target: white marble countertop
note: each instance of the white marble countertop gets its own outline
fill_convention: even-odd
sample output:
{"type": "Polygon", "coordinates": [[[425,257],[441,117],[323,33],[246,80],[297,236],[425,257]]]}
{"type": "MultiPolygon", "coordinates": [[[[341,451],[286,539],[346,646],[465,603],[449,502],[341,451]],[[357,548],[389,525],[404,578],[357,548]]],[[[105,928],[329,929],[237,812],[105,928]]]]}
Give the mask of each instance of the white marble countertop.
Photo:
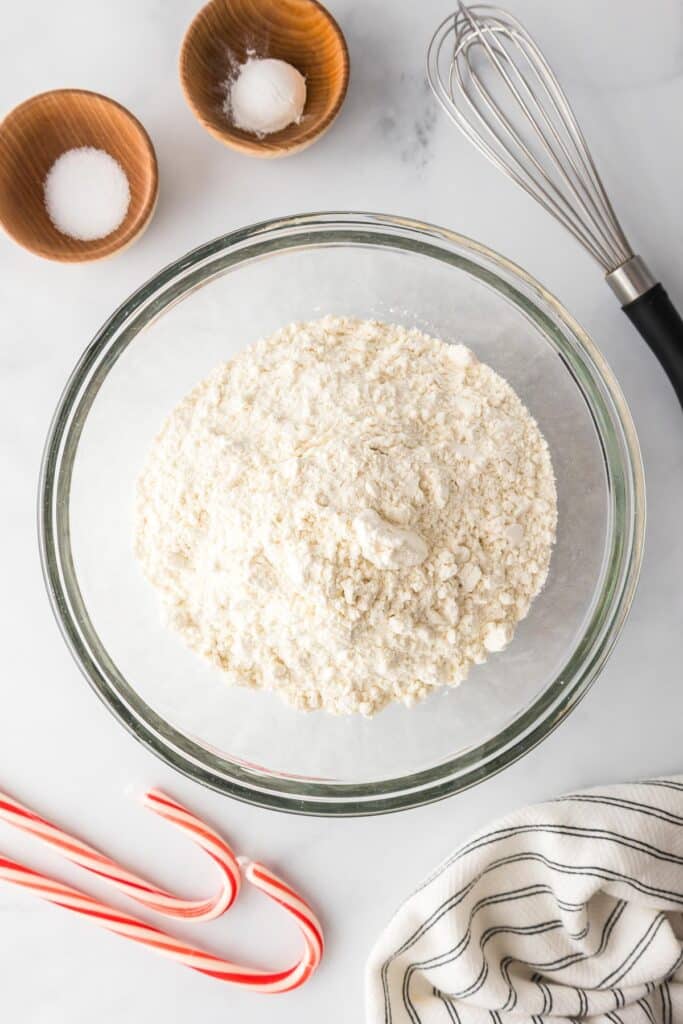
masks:
{"type": "MultiPolygon", "coordinates": [[[[126,787],[159,784],[207,815],[245,852],[268,861],[304,887],[324,917],[329,951],[317,978],[300,992],[270,1001],[187,972],[7,887],[0,887],[0,1000],[3,1019],[32,1024],[174,1021],[323,1021],[332,1024],[362,1019],[363,966],[369,946],[397,904],[435,863],[480,824],[518,805],[576,787],[680,770],[683,642],[683,421],[672,391],[658,366],[623,317],[591,262],[531,201],[508,184],[457,136],[432,102],[423,79],[424,51],[431,32],[453,0],[329,0],[348,38],[352,67],[349,97],[333,130],[310,150],[286,161],[255,162],[221,147],[196,124],[182,99],[175,69],[180,38],[197,5],[193,0],[120,0],[116,3],[26,0],[5,10],[0,45],[0,113],[42,89],[72,85],[108,93],[130,107],[145,123],[157,148],[162,182],[155,221],[138,244],[108,263],[67,267],[37,260],[0,236],[0,453],[2,508],[0,595],[4,661],[0,718],[0,786],[167,884],[210,886],[209,869],[196,853],[124,798],[126,787]],[[161,265],[214,235],[267,216],[325,208],[353,208],[399,213],[441,223],[477,238],[522,264],[554,291],[602,347],[624,388],[640,434],[647,476],[649,507],[647,547],[639,594],[616,651],[588,698],[557,732],[518,765],[467,794],[415,811],[380,818],[330,821],[279,815],[229,801],[175,774],[134,741],[95,698],[70,658],[52,619],[41,578],[34,525],[36,484],[43,439],[62,384],[89,338],[118,303],[161,265]]],[[[543,0],[507,0],[539,39],[572,97],[629,235],[683,306],[683,132],[683,17],[679,0],[651,0],[646,17],[638,0],[575,0],[549,5],[543,0]]],[[[283,955],[293,937],[276,913],[249,898],[231,917],[210,927],[216,948],[236,955],[283,955]]],[[[0,825],[0,851],[74,881],[84,880],[32,843],[0,825]]],[[[88,879],[90,891],[106,892],[88,879]]]]}

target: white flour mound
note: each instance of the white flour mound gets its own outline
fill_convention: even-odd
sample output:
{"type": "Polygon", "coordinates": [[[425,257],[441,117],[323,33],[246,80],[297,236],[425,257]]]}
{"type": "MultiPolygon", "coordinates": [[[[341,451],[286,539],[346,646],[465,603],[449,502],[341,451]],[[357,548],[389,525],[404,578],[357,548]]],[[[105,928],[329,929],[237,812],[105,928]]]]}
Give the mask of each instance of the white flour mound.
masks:
{"type": "Polygon", "coordinates": [[[397,325],[328,316],[315,322],[291,324],[216,369],[174,409],[154,443],[139,481],[134,547],[149,580],[159,590],[169,621],[189,646],[224,671],[231,683],[274,690],[298,708],[370,715],[392,700],[411,705],[436,687],[458,685],[472,666],[505,647],[546,580],[556,526],[556,493],[549,451],[538,427],[510,386],[462,345],[451,345],[397,325]]]}

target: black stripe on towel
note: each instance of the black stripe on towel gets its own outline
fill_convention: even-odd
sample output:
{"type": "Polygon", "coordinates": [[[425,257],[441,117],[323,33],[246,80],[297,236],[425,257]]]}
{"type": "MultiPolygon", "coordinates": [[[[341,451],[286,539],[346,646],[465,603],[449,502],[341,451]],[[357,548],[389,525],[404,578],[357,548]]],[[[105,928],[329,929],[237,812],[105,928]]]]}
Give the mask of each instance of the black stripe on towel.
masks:
{"type": "Polygon", "coordinates": [[[638,961],[651,944],[661,926],[667,919],[665,913],[659,913],[650,923],[646,931],[620,965],[607,975],[596,987],[601,988],[608,988],[619,983],[629,971],[638,961]]]}

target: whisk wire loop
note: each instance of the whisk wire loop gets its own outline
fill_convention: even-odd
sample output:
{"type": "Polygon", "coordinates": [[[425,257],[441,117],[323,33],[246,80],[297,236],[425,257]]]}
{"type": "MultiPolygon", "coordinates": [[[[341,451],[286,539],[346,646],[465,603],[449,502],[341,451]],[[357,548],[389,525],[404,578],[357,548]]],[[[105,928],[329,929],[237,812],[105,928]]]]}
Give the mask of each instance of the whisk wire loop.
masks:
{"type": "MultiPolygon", "coordinates": [[[[588,216],[599,216],[600,212],[595,201],[581,176],[582,172],[590,176],[590,170],[585,159],[580,170],[569,147],[556,127],[554,120],[548,113],[534,91],[522,69],[511,60],[503,47],[489,41],[482,30],[482,43],[523,112],[527,122],[536,133],[546,155],[550,159],[579,204],[588,216]],[[560,150],[568,166],[564,165],[553,147],[553,141],[560,150]],[[519,88],[515,86],[516,77],[519,88]]],[[[553,82],[544,80],[534,65],[535,57],[533,50],[527,52],[524,32],[512,33],[525,56],[530,67],[536,72],[537,82],[556,116],[560,118],[567,118],[572,112],[562,106],[562,95],[552,88],[553,82]]],[[[476,78],[474,83],[481,98],[487,105],[514,145],[515,139],[514,127],[497,103],[492,101],[476,78]]],[[[528,154],[534,166],[568,216],[573,217],[573,210],[558,187],[529,148],[528,154]]],[[[600,230],[601,240],[590,232],[593,243],[599,248],[601,243],[610,242],[608,232],[600,230]]],[[[582,147],[572,138],[578,157],[582,161],[582,147]]],[[[573,125],[568,119],[565,126],[571,138],[573,125]]]]}
{"type": "Polygon", "coordinates": [[[568,100],[539,49],[520,23],[500,9],[484,4],[467,7],[460,0],[459,9],[439,26],[429,48],[427,68],[430,85],[445,112],[482,154],[534,198],[577,239],[608,273],[632,258],[631,248],[618,221],[584,137],[568,100]]]}
{"type": "MultiPolygon", "coordinates": [[[[496,68],[517,101],[527,121],[536,132],[545,152],[555,164],[563,179],[584,208],[584,200],[577,192],[573,182],[555,156],[541,124],[536,118],[505,68],[504,62],[510,62],[503,48],[489,42],[482,33],[482,43],[496,68]]],[[[549,203],[556,202],[561,209],[561,214],[577,231],[581,231],[581,223],[562,193],[530,148],[525,154],[538,175],[535,185],[549,203]]],[[[507,139],[514,144],[516,140],[515,128],[501,107],[483,87],[479,79],[475,77],[471,84],[483,105],[493,117],[507,139]]],[[[479,114],[476,104],[470,99],[461,66],[455,64],[464,98],[474,116],[486,126],[485,121],[479,114]]],[[[520,173],[524,176],[525,166],[512,150],[508,156],[520,173]]],[[[548,126],[554,131],[557,143],[562,147],[566,157],[571,160],[564,144],[549,118],[545,117],[548,126]]],[[[513,69],[527,94],[532,95],[526,80],[518,68],[513,65],[513,69]]],[[[586,231],[587,238],[607,259],[599,239],[586,231]]]]}

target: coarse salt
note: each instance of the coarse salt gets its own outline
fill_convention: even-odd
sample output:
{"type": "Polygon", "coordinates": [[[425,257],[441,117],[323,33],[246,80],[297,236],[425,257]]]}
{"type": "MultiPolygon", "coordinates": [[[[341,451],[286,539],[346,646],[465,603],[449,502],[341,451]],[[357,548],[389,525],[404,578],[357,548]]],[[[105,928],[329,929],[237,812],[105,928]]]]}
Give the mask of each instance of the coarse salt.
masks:
{"type": "Polygon", "coordinates": [[[79,147],[64,152],[51,166],[44,183],[44,201],[50,220],[61,233],[78,240],[87,241],[103,238],[110,234],[124,221],[130,202],[130,189],[128,179],[121,165],[105,151],[91,147],[79,147]]]}

